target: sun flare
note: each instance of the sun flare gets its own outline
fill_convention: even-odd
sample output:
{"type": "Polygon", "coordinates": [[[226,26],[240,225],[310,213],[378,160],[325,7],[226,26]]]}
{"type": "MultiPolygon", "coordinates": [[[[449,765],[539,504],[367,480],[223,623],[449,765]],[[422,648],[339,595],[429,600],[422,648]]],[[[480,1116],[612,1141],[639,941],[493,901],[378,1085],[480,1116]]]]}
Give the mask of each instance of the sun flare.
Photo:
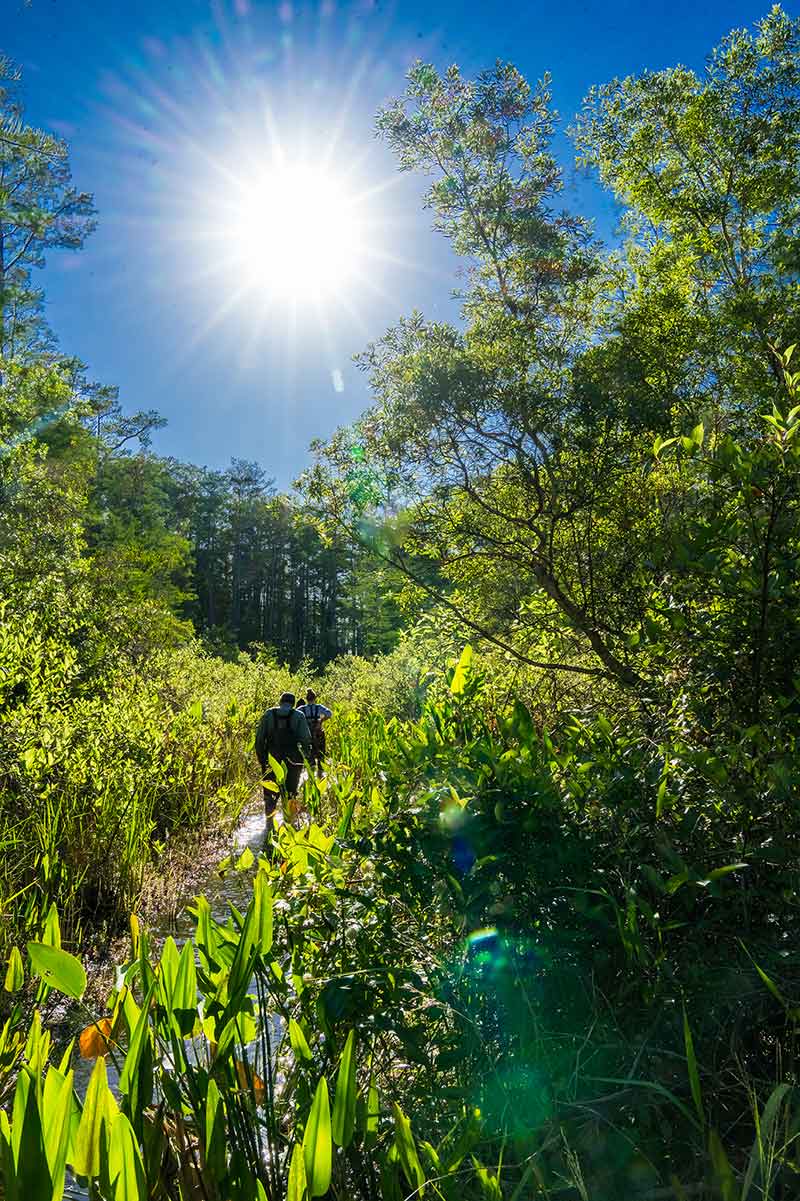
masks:
{"type": "Polygon", "coordinates": [[[342,293],[358,271],[365,251],[365,234],[357,195],[348,191],[343,181],[324,170],[301,165],[280,165],[263,172],[256,182],[241,189],[231,215],[230,236],[232,256],[249,289],[262,290],[269,295],[293,299],[335,296],[342,293]]]}

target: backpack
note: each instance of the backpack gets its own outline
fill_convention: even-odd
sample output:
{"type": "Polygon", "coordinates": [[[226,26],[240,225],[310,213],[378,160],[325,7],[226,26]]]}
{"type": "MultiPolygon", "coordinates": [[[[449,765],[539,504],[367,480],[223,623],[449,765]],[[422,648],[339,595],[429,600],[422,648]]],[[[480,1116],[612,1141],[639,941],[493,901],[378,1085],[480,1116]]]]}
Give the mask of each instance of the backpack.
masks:
{"type": "Polygon", "coordinates": [[[269,711],[272,716],[272,720],[268,721],[267,734],[268,732],[267,747],[268,751],[278,762],[298,758],[298,746],[299,740],[293,726],[294,709],[282,714],[278,709],[274,708],[269,711]]]}
{"type": "Polygon", "coordinates": [[[317,747],[324,744],[324,736],[323,721],[319,714],[319,708],[316,703],[304,705],[303,711],[309,726],[313,745],[317,747]]]}

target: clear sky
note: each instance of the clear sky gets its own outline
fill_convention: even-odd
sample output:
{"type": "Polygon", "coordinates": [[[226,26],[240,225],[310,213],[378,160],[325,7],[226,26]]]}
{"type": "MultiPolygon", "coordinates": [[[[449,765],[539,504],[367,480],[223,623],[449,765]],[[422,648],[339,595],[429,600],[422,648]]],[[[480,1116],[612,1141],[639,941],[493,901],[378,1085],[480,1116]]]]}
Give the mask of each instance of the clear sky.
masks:
{"type": "MultiPolygon", "coordinates": [[[[125,408],[156,407],[170,422],[154,443],[159,452],[221,468],[234,456],[257,460],[286,487],[308,460],[307,443],[355,417],[368,404],[368,389],[351,356],[415,306],[434,318],[454,315],[455,263],[418,203],[425,181],[398,174],[387,149],[373,139],[372,122],[377,105],[403,91],[405,71],[418,56],[443,68],[456,61],[467,74],[508,58],[531,80],[551,71],[555,104],[567,124],[590,86],[620,75],[682,63],[699,68],[707,53],[732,26],[750,25],[768,12],[769,0],[685,0],[634,2],[423,0],[85,0],[0,0],[0,48],[22,68],[27,119],[68,139],[76,185],[95,194],[100,226],[80,254],[52,254],[43,276],[50,319],[66,352],[82,357],[94,379],[117,384],[125,408]],[[368,247],[354,276],[338,286],[334,271],[324,297],[275,295],[259,282],[281,246],[252,246],[242,234],[242,202],[277,146],[286,160],[325,165],[344,197],[356,195],[358,220],[368,247]]],[[[594,181],[576,174],[564,138],[558,143],[567,174],[566,203],[594,216],[603,235],[612,236],[615,212],[594,181]]],[[[785,9],[796,16],[800,1],[786,0],[785,9]]],[[[341,199],[326,197],[327,211],[341,199]]]]}

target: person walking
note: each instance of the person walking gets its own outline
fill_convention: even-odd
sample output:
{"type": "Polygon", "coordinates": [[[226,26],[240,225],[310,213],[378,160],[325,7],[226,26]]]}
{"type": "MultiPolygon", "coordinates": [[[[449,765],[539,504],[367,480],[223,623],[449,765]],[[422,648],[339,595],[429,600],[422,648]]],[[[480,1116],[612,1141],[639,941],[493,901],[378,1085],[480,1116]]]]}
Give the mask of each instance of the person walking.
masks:
{"type": "MultiPolygon", "coordinates": [[[[304,713],[295,706],[295,694],[286,691],[281,697],[279,704],[267,710],[261,719],[256,735],[255,747],[264,781],[274,780],[274,775],[269,766],[269,755],[283,765],[286,771],[285,782],[286,793],[289,798],[294,798],[298,790],[303,764],[303,755],[311,763],[313,753],[311,732],[304,713]]],[[[278,794],[264,785],[264,800],[266,815],[270,819],[276,807],[278,794]]]]}
{"type": "Polygon", "coordinates": [[[312,741],[311,764],[317,771],[321,773],[323,759],[326,752],[326,737],[323,723],[332,716],[332,711],[327,707],[316,701],[316,693],[308,688],[305,703],[298,706],[300,712],[304,714],[308,723],[312,741]]]}

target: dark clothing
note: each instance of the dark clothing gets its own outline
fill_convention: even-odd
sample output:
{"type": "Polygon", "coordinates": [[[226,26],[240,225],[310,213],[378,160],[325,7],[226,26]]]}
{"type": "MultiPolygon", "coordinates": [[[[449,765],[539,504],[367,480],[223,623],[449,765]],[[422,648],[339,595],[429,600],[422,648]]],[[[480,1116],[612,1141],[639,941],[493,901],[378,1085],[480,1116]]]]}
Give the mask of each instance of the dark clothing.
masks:
{"type": "Polygon", "coordinates": [[[310,730],[312,742],[311,755],[309,761],[314,768],[320,768],[326,752],[326,739],[324,727],[324,721],[332,716],[332,711],[327,707],[317,702],[308,702],[298,707],[307,719],[310,730]]]}
{"type": "Polygon", "coordinates": [[[287,706],[278,706],[267,710],[261,720],[256,735],[255,750],[262,768],[266,768],[269,755],[281,762],[291,762],[302,765],[303,752],[308,756],[312,741],[308,724],[304,714],[287,706]]]}
{"type": "MultiPolygon", "coordinates": [[[[265,780],[272,777],[268,761],[270,755],[286,768],[285,788],[288,795],[293,796],[297,792],[303,765],[303,756],[310,761],[312,754],[312,739],[308,724],[303,713],[286,705],[281,705],[267,710],[261,720],[256,734],[255,749],[265,780]]],[[[265,805],[268,815],[274,810],[278,794],[265,788],[264,793],[265,805]]]]}

